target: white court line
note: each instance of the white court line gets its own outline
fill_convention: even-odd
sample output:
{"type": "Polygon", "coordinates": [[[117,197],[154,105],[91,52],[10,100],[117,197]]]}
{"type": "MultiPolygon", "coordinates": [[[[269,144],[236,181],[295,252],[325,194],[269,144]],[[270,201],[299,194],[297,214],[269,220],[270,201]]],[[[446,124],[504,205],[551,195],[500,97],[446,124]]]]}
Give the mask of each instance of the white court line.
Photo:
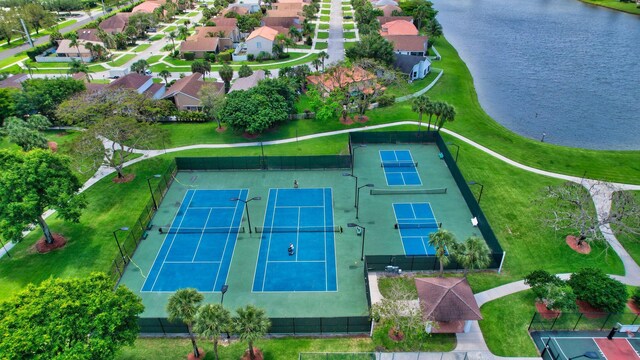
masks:
{"type": "MultiPolygon", "coordinates": [[[[215,281],[214,282],[212,290],[215,291],[217,283],[219,279],[220,275],[221,266],[226,254],[230,236],[233,236],[235,233],[236,241],[239,235],[239,232],[232,233],[231,230],[234,224],[235,220],[237,214],[238,206],[242,201],[236,201],[235,211],[234,209],[233,215],[227,235],[223,252],[218,267],[215,281]]],[[[228,276],[228,273],[231,266],[231,262],[230,261],[227,271],[227,275],[225,278],[225,283],[228,276]]],[[[245,209],[246,203],[242,202],[243,206],[241,208],[241,215],[245,209]]],[[[240,189],[239,192],[238,197],[241,198],[244,189],[240,189]]],[[[232,260],[235,249],[234,245],[234,249],[231,255],[231,260],[232,260]]],[[[238,228],[242,225],[242,216],[240,222],[238,228]]],[[[248,197],[248,188],[247,190],[247,199],[248,197]]]]}
{"type": "Polygon", "coordinates": [[[212,264],[219,263],[219,261],[166,261],[163,263],[168,264],[212,264]]]}
{"type": "Polygon", "coordinates": [[[298,209],[303,208],[319,208],[324,207],[319,205],[315,206],[291,206],[285,205],[287,206],[278,205],[280,206],[274,206],[277,208],[294,208],[298,209]]]}
{"type": "MultiPolygon", "coordinates": [[[[272,238],[273,232],[270,232],[269,235],[268,239],[268,243],[267,254],[266,253],[264,272],[263,276],[262,291],[264,291],[264,287],[266,282],[266,277],[269,260],[270,247],[272,238]]],[[[275,194],[276,192],[274,203],[273,211],[273,215],[271,221],[271,226],[272,228],[275,220],[275,212],[279,191],[279,189],[275,189],[275,194]]]]}
{"type": "Polygon", "coordinates": [[[594,339],[592,339],[593,343],[598,347],[600,353],[604,358],[606,360],[607,358],[604,354],[604,353],[600,347],[594,339]]]}
{"type": "Polygon", "coordinates": [[[195,261],[196,256],[198,252],[198,250],[204,236],[204,229],[205,229],[208,222],[210,218],[212,210],[210,207],[209,210],[207,217],[205,221],[204,226],[205,228],[202,229],[198,243],[192,257],[192,262],[195,261]]]}

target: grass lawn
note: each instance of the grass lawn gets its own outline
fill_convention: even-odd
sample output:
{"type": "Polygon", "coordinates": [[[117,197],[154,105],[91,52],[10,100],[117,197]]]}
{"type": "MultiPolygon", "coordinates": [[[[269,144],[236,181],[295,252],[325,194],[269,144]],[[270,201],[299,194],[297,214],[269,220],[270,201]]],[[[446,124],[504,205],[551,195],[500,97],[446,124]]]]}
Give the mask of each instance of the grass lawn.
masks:
{"type": "Polygon", "coordinates": [[[356,37],[356,36],[355,32],[344,32],[343,35],[344,38],[347,39],[355,39],[356,37]]]}
{"type": "MultiPolygon", "coordinates": [[[[191,23],[191,20],[187,19],[181,19],[177,21],[176,24],[181,25],[183,25],[188,22],[191,23]]],[[[166,30],[165,31],[166,33],[166,30]]]]}
{"type": "Polygon", "coordinates": [[[320,11],[321,15],[330,15],[330,10],[322,10],[320,11]]]}
{"type": "Polygon", "coordinates": [[[329,35],[329,33],[328,32],[320,31],[317,34],[317,38],[320,39],[328,39],[329,35]]]}
{"type": "MultiPolygon", "coordinates": [[[[255,69],[276,69],[285,66],[294,66],[309,62],[318,57],[317,54],[300,53],[294,52],[289,52],[290,56],[289,58],[274,60],[268,60],[260,63],[255,61],[251,62],[247,61],[235,62],[230,62],[229,64],[232,68],[237,69],[242,65],[246,64],[255,69]]],[[[173,66],[167,66],[163,64],[156,65],[151,67],[152,72],[157,72],[163,69],[167,69],[171,71],[190,71],[190,64],[194,61],[190,61],[169,57],[165,57],[164,61],[171,64],[173,66]]],[[[220,69],[223,65],[217,63],[211,66],[213,72],[220,69]]]]}
{"type": "Polygon", "coordinates": [[[157,34],[149,38],[149,40],[154,41],[160,40],[164,38],[164,36],[160,34],[157,34]]]}
{"type": "MultiPolygon", "coordinates": [[[[618,234],[617,238],[623,246],[631,256],[635,262],[640,264],[640,236],[631,234],[618,234]]],[[[632,191],[633,194],[636,200],[636,202],[640,204],[640,191],[632,191]]]]}
{"type": "Polygon", "coordinates": [[[0,69],[1,69],[8,66],[23,60],[27,59],[29,58],[25,55],[15,55],[17,56],[10,57],[0,60],[0,69]]]}
{"type": "MultiPolygon", "coordinates": [[[[264,352],[265,360],[298,360],[300,352],[371,352],[375,350],[375,346],[370,338],[275,338],[273,339],[262,339],[255,342],[254,346],[258,347],[264,352]]],[[[134,346],[124,348],[116,358],[116,360],[130,360],[147,358],[158,359],[183,359],[192,349],[190,340],[186,339],[138,339],[134,346]]],[[[234,341],[228,346],[219,346],[220,359],[240,359],[247,347],[245,342],[234,341]]],[[[215,359],[212,341],[199,341],[198,346],[203,348],[207,352],[205,360],[215,359]]]]}
{"type": "Polygon", "coordinates": [[[41,31],[40,34],[50,34],[53,29],[57,27],[57,29],[62,29],[71,25],[75,24],[78,21],[75,19],[71,19],[60,23],[53,27],[44,31],[41,31]]]}
{"type": "MultiPolygon", "coordinates": [[[[121,66],[125,64],[137,56],[134,54],[125,54],[112,61],[106,64],[109,65],[113,67],[117,67],[121,66]]],[[[147,45],[149,44],[144,44],[147,45]]]]}
{"type": "Polygon", "coordinates": [[[350,6],[342,6],[342,10],[345,11],[351,11],[352,9],[352,7],[350,6]]]}
{"type": "Polygon", "coordinates": [[[141,44],[130,51],[138,53],[143,51],[151,47],[151,44],[141,44]]]}
{"type": "Polygon", "coordinates": [[[328,24],[319,24],[319,30],[329,30],[330,25],[328,24]]]}
{"type": "Polygon", "coordinates": [[[320,21],[323,22],[328,22],[330,21],[330,17],[328,16],[320,16],[320,21]]]}
{"type": "Polygon", "coordinates": [[[163,28],[163,32],[168,33],[177,29],[177,26],[173,25],[172,25],[170,26],[169,26],[164,29],[163,28]]]}
{"type": "Polygon", "coordinates": [[[200,13],[198,12],[193,12],[189,13],[185,16],[190,17],[194,17],[198,15],[200,13]]]}
{"type": "Polygon", "coordinates": [[[322,50],[326,49],[328,48],[328,44],[327,42],[317,41],[315,45],[315,49],[322,50]]]}
{"type": "Polygon", "coordinates": [[[149,57],[148,56],[147,61],[150,65],[151,64],[158,62],[164,55],[154,55],[149,57]]]}
{"type": "Polygon", "coordinates": [[[352,23],[345,23],[347,24],[343,24],[343,29],[346,30],[353,30],[355,27],[356,26],[352,23]]]}
{"type": "Polygon", "coordinates": [[[312,47],[311,45],[301,44],[296,44],[290,48],[295,49],[311,49],[312,47]]]}
{"type": "Polygon", "coordinates": [[[345,50],[353,47],[357,45],[357,42],[345,42],[344,45],[345,50]]]}
{"type": "Polygon", "coordinates": [[[403,81],[397,85],[389,87],[385,92],[385,94],[393,95],[397,97],[405,95],[412,94],[424,88],[430,84],[437,76],[438,72],[432,70],[425,78],[419,80],[415,80],[411,83],[403,81]]]}
{"type": "Polygon", "coordinates": [[[640,15],[640,10],[634,2],[626,3],[621,2],[618,0],[579,0],[589,4],[596,5],[617,10],[626,12],[628,13],[640,15]]]}
{"type": "Polygon", "coordinates": [[[485,304],[481,307],[481,311],[483,318],[479,323],[481,329],[488,347],[494,355],[501,356],[510,356],[535,357],[539,356],[535,346],[529,335],[527,329],[531,320],[532,315],[535,311],[535,296],[531,290],[527,290],[498,299],[485,304]]]}

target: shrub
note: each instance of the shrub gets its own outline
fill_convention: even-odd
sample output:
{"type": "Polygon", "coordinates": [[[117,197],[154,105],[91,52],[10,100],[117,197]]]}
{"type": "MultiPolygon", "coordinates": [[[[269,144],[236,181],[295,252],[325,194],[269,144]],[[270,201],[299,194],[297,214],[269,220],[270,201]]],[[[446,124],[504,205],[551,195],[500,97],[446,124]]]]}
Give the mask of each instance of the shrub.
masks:
{"type": "Polygon", "coordinates": [[[173,51],[174,49],[173,45],[172,44],[169,44],[165,45],[162,49],[162,51],[173,51]]]}
{"type": "Polygon", "coordinates": [[[184,59],[190,61],[195,59],[195,53],[191,52],[184,52],[183,55],[184,59]]]}
{"type": "Polygon", "coordinates": [[[533,288],[535,287],[542,286],[550,284],[557,285],[559,286],[564,284],[564,282],[556,276],[544,270],[536,270],[525,276],[524,281],[525,284],[533,288]]]}
{"type": "Polygon", "coordinates": [[[50,43],[44,43],[46,44],[39,45],[27,51],[26,50],[26,55],[33,61],[35,61],[35,57],[38,56],[47,50],[52,47],[50,43]]]}
{"type": "Polygon", "coordinates": [[[255,55],[253,54],[248,54],[247,57],[248,61],[254,61],[255,59],[255,55]]]}
{"type": "Polygon", "coordinates": [[[640,287],[639,287],[637,288],[636,288],[632,296],[632,299],[635,305],[640,306],[640,287]]]}
{"type": "Polygon", "coordinates": [[[228,50],[221,52],[217,55],[217,57],[218,61],[222,62],[226,62],[231,61],[233,52],[234,52],[234,49],[228,49],[228,50]]]}
{"type": "Polygon", "coordinates": [[[197,111],[179,111],[176,115],[176,120],[179,122],[205,122],[207,121],[207,117],[205,113],[197,111]]]}
{"type": "Polygon", "coordinates": [[[271,59],[271,55],[268,53],[264,51],[262,51],[256,56],[256,60],[259,62],[260,62],[271,59]]]}
{"type": "Polygon", "coordinates": [[[377,98],[377,102],[379,107],[384,107],[392,105],[395,103],[395,97],[396,96],[384,94],[386,95],[382,95],[377,98]]]}
{"type": "Polygon", "coordinates": [[[313,44],[313,40],[310,35],[308,35],[305,40],[305,44],[309,46],[311,46],[313,44]]]}
{"type": "Polygon", "coordinates": [[[576,296],[571,287],[565,284],[559,285],[553,283],[549,283],[544,285],[535,287],[534,290],[538,299],[546,305],[547,309],[565,311],[573,311],[577,310],[576,300],[576,296]]]}
{"type": "Polygon", "coordinates": [[[571,286],[578,299],[586,302],[594,307],[610,313],[621,312],[626,305],[628,295],[625,285],[618,281],[609,277],[602,270],[593,268],[584,268],[572,274],[570,279],[567,283],[571,286]]]}
{"type": "Polygon", "coordinates": [[[282,53],[279,55],[279,59],[285,59],[290,58],[291,55],[288,53],[282,53]]]}
{"type": "Polygon", "coordinates": [[[238,71],[238,74],[240,78],[242,78],[250,76],[253,74],[253,71],[248,65],[244,64],[246,65],[242,65],[238,71]]]}

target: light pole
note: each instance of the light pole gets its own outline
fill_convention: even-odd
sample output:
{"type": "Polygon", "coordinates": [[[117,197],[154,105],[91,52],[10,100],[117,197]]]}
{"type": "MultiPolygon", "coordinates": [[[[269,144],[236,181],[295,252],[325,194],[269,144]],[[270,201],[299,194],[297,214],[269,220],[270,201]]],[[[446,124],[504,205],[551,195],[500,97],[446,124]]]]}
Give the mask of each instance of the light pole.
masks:
{"type": "Polygon", "coordinates": [[[358,177],[350,173],[346,173],[346,172],[341,175],[355,178],[354,199],[354,207],[358,208],[357,207],[357,197],[358,181],[358,177]]]}
{"type": "Polygon", "coordinates": [[[154,210],[157,210],[158,208],[157,202],[156,202],[153,191],[151,186],[150,179],[155,178],[160,178],[161,176],[160,174],[156,174],[152,176],[146,178],[149,188],[153,202],[154,206],[154,210]]]}
{"type": "Polygon", "coordinates": [[[472,185],[479,185],[481,187],[479,195],[477,200],[478,204],[480,203],[481,199],[483,193],[484,185],[475,181],[471,181],[467,184],[472,185]]]}
{"type": "MultiPolygon", "coordinates": [[[[229,286],[226,284],[225,283],[221,289],[221,291],[222,295],[220,304],[223,306],[224,296],[225,294],[228,290],[229,286]]],[[[230,338],[230,334],[228,330],[226,331],[227,337],[228,340],[230,338]]]]}
{"type": "Polygon", "coordinates": [[[245,205],[245,209],[247,217],[249,229],[249,232],[251,235],[252,231],[251,227],[250,218],[248,204],[250,201],[257,200],[261,200],[261,198],[260,196],[256,196],[247,200],[245,200],[238,198],[231,198],[230,201],[240,201],[244,203],[245,205]]]}
{"type": "Polygon", "coordinates": [[[353,176],[354,167],[355,159],[355,150],[359,148],[362,148],[368,146],[365,144],[361,144],[352,147],[351,171],[351,176],[353,176]]]}
{"type": "Polygon", "coordinates": [[[114,231],[113,232],[114,237],[120,253],[123,261],[123,267],[125,263],[126,265],[125,257],[121,246],[118,239],[117,234],[118,231],[127,231],[130,229],[127,227],[122,227],[118,229],[117,229],[114,231]]]}
{"type": "Polygon", "coordinates": [[[364,252],[365,240],[366,228],[362,226],[355,223],[348,223],[347,226],[350,227],[358,227],[362,229],[362,236],[361,255],[361,261],[364,261],[364,252]]]}
{"type": "Polygon", "coordinates": [[[366,187],[374,187],[374,184],[368,183],[370,184],[366,184],[357,188],[357,194],[356,199],[357,203],[356,210],[356,219],[359,219],[359,192],[361,188],[366,187]]]}
{"type": "Polygon", "coordinates": [[[588,351],[583,354],[569,358],[568,360],[571,360],[579,358],[584,357],[591,359],[598,359],[600,358],[598,354],[596,352],[592,351],[588,351]]]}
{"type": "Polygon", "coordinates": [[[448,142],[445,144],[455,146],[457,148],[455,158],[455,162],[457,163],[459,152],[460,148],[459,145],[456,144],[451,142],[448,142]]]}

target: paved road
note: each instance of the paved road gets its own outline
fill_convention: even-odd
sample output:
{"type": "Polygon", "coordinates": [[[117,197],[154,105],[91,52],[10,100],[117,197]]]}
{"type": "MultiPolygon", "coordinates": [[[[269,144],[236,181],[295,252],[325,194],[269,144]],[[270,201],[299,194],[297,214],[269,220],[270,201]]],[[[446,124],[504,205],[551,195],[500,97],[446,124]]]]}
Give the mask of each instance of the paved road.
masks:
{"type": "Polygon", "coordinates": [[[329,64],[335,63],[344,60],[344,49],[343,30],[342,19],[343,15],[342,8],[342,0],[332,0],[331,5],[331,11],[330,16],[328,46],[327,53],[329,56],[328,60],[329,64]]]}

